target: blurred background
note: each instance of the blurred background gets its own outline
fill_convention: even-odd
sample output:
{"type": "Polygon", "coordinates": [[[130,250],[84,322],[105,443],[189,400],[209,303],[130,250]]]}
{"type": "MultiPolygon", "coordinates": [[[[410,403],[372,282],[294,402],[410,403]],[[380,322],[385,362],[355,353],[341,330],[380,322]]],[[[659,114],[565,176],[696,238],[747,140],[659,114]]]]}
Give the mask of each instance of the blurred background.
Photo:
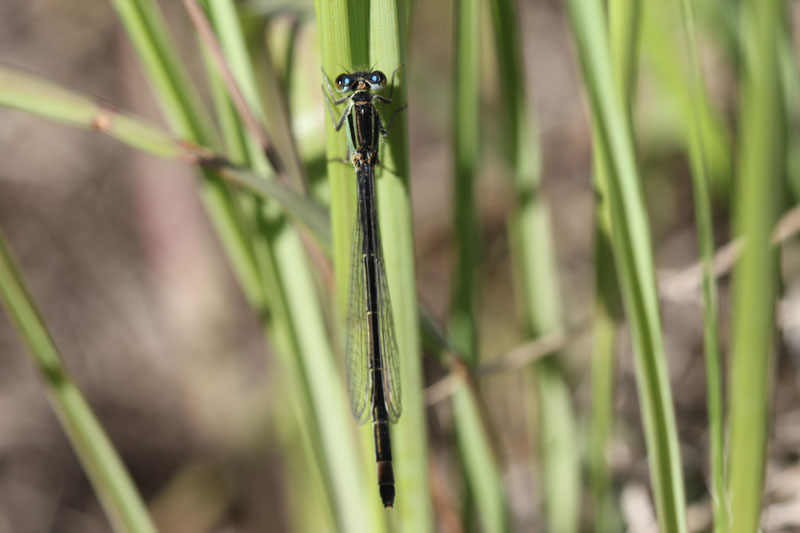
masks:
{"type": "MultiPolygon", "coordinates": [[[[99,133],[77,130],[0,107],[0,223],[66,360],[151,508],[161,530],[172,532],[294,531],[296,511],[285,484],[300,468],[285,453],[295,438],[271,347],[236,283],[198,198],[194,168],[139,153],[99,133]]],[[[572,340],[562,357],[584,447],[590,403],[590,338],[584,326],[591,313],[593,200],[590,127],[576,61],[560,1],[519,1],[526,81],[540,124],[545,199],[550,208],[565,316],[572,340]]],[[[103,532],[110,527],[43,393],[43,386],[5,315],[0,322],[0,532],[103,532]]],[[[415,2],[407,67],[416,263],[420,298],[442,323],[448,315],[454,265],[451,150],[452,6],[447,2],[415,2]]],[[[164,124],[131,46],[109,1],[5,0],[0,3],[0,61],[164,124]]],[[[654,5],[644,22],[635,129],[657,267],[664,276],[692,265],[697,258],[689,169],[682,138],[685,126],[670,55],[678,24],[654,5]]],[[[482,164],[476,194],[478,214],[480,353],[488,361],[523,343],[515,307],[506,221],[513,202],[511,186],[502,174],[497,118],[499,77],[487,36],[481,94],[482,164]]],[[[700,292],[689,290],[664,298],[661,307],[689,506],[690,531],[706,531],[711,524],[700,292]]],[[[800,411],[797,368],[800,352],[800,324],[797,320],[798,243],[789,241],[782,257],[784,287],[767,472],[764,526],[766,531],[800,531],[800,411]]],[[[531,381],[521,369],[488,376],[480,385],[498,438],[514,531],[543,531],[537,475],[535,415],[527,411],[531,381]]],[[[614,438],[609,456],[616,500],[628,531],[654,531],[653,510],[628,337],[622,327],[616,369],[614,438]]],[[[308,84],[296,93],[308,100],[293,117],[302,153],[321,158],[325,115],[317,76],[320,63],[312,2],[263,2],[243,5],[250,16],[299,21],[297,49],[308,84]]],[[[735,154],[736,65],[730,52],[731,21],[698,3],[701,56],[724,149],[735,154]]],[[[430,404],[431,485],[447,501],[455,499],[463,487],[448,401],[430,404]]],[[[186,62],[200,80],[202,66],[191,25],[180,2],[160,2],[186,62]]],[[[728,242],[732,180],[723,162],[713,184],[717,245],[728,242]]],[[[436,502],[438,531],[463,531],[456,507],[436,502]]],[[[728,338],[729,305],[727,277],[720,284],[722,339],[728,338]]],[[[433,383],[446,372],[426,358],[426,382],[433,383]]],[[[796,23],[800,6],[790,1],[786,6],[796,23]]]]}

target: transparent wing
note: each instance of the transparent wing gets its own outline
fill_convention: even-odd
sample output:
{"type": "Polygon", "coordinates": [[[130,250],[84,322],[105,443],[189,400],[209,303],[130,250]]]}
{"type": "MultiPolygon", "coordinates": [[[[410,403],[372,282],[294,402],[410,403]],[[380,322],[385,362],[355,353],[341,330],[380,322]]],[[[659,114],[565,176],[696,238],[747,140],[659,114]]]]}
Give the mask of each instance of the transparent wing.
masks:
{"type": "Polygon", "coordinates": [[[368,368],[370,348],[369,343],[369,329],[366,312],[366,294],[365,290],[366,282],[362,251],[364,233],[358,218],[355,222],[351,255],[351,266],[349,296],[347,309],[346,354],[345,367],[350,405],[353,416],[360,425],[364,423],[369,419],[371,403],[371,374],[368,368]]]}
{"type": "Polygon", "coordinates": [[[375,230],[376,240],[376,257],[378,272],[378,295],[381,336],[381,353],[383,373],[383,384],[386,409],[390,422],[396,423],[402,413],[401,394],[401,387],[399,365],[399,353],[396,340],[391,302],[383,259],[380,231],[377,226],[375,230]]]}

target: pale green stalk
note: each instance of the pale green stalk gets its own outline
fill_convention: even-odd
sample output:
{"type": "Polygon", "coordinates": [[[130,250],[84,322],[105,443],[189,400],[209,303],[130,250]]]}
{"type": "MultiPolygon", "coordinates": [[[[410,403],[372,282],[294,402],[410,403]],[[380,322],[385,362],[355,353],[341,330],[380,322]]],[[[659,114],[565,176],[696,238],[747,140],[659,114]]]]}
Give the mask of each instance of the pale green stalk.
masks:
{"type": "MultiPolygon", "coordinates": [[[[449,339],[462,355],[467,365],[475,367],[479,362],[476,308],[478,258],[477,245],[480,239],[474,197],[475,182],[479,171],[480,139],[480,105],[479,96],[481,29],[481,16],[482,4],[477,0],[456,0],[455,5],[455,70],[452,125],[454,164],[454,229],[457,243],[449,327],[449,339]]],[[[479,522],[487,532],[502,532],[508,529],[508,517],[505,493],[500,468],[492,448],[493,444],[482,423],[479,403],[468,383],[460,379],[452,397],[455,426],[463,465],[479,522]]]]}
{"type": "MultiPolygon", "coordinates": [[[[178,137],[210,148],[218,153],[219,142],[206,110],[199,104],[200,100],[181,62],[156,4],[151,0],[111,0],[133,44],[153,90],[172,129],[178,137]]],[[[256,309],[267,309],[264,288],[248,228],[233,191],[217,174],[205,170],[202,195],[230,261],[248,299],[256,309]]]]}
{"type": "Polygon", "coordinates": [[[775,312],[778,277],[777,254],[770,244],[770,232],[780,212],[785,172],[785,120],[778,65],[779,41],[784,30],[785,3],[779,0],[743,0],[741,13],[742,50],[740,117],[740,160],[737,178],[737,196],[734,215],[736,231],[744,240],[744,251],[734,273],[731,372],[729,394],[730,448],[729,479],[732,533],[757,531],[762,510],[768,424],[775,312]]]}
{"type": "Polygon", "coordinates": [[[156,529],[150,517],[146,506],[120,458],[82,393],[65,367],[57,348],[40,312],[37,308],[14,261],[9,252],[4,236],[0,233],[0,298],[20,336],[27,346],[31,357],[42,379],[50,402],[114,530],[126,533],[154,533],[156,529]]]}
{"type": "Polygon", "coordinates": [[[704,143],[703,126],[701,110],[704,84],[699,62],[694,25],[694,13],[689,0],[681,0],[680,4],[684,34],[690,66],[689,80],[693,113],[690,127],[689,141],[696,222],[703,280],[704,320],[704,351],[706,367],[706,385],[709,427],[709,456],[711,468],[711,491],[714,519],[714,530],[718,533],[727,533],[729,518],[724,467],[724,426],[722,369],[720,352],[717,289],[713,269],[714,237],[707,149],[704,143]]]}
{"type": "MultiPolygon", "coordinates": [[[[589,456],[594,518],[598,530],[621,530],[620,516],[615,503],[608,457],[613,429],[615,348],[617,328],[623,320],[617,275],[612,248],[612,216],[610,202],[610,170],[605,152],[596,149],[593,155],[593,182],[596,194],[594,239],[595,288],[592,327],[593,352],[592,361],[592,409],[589,456]]],[[[641,6],[639,0],[617,0],[609,5],[609,33],[612,70],[618,99],[628,127],[632,129],[631,113],[635,91],[639,44],[639,31],[641,6]]],[[[598,125],[593,122],[593,139],[599,138],[598,125]]]]}
{"type": "MultiPolygon", "coordinates": [[[[338,162],[348,156],[345,132],[336,132],[326,108],[321,110],[326,124],[327,170],[330,193],[330,216],[333,239],[333,260],[336,283],[338,308],[341,318],[345,316],[349,285],[351,243],[353,224],[355,218],[354,173],[351,166],[338,162]]],[[[322,69],[331,79],[331,84],[342,68],[353,69],[368,62],[366,17],[356,9],[348,9],[349,0],[315,0],[316,14],[322,54],[322,69]]],[[[320,71],[319,84],[321,90],[328,91],[320,71]]],[[[366,0],[360,0],[357,4],[366,10],[366,0]]],[[[337,118],[343,110],[341,105],[335,114],[337,118]]]]}
{"type": "MultiPolygon", "coordinates": [[[[425,412],[418,309],[417,305],[410,187],[407,119],[409,111],[403,111],[394,122],[387,142],[383,144],[381,155],[383,164],[397,173],[381,172],[377,186],[380,225],[383,238],[383,251],[394,314],[396,335],[399,349],[402,392],[403,415],[392,431],[393,454],[398,489],[397,508],[400,530],[404,532],[423,533],[433,527],[432,499],[429,482],[428,451],[428,436],[425,412]]],[[[387,74],[399,69],[392,108],[407,103],[406,88],[407,72],[405,63],[406,51],[407,8],[405,0],[371,0],[369,14],[369,50],[371,63],[379,63],[387,74]]]]}
{"type": "Polygon", "coordinates": [[[655,281],[655,275],[647,217],[640,187],[632,135],[626,112],[618,98],[603,10],[600,0],[567,0],[568,14],[580,61],[598,136],[596,144],[597,149],[603,151],[609,167],[608,198],[612,221],[612,247],[619,274],[624,306],[632,333],[636,366],[636,376],[646,440],[652,485],[659,526],[663,532],[686,532],[685,499],[675,419],[668,377],[655,281]]]}
{"type": "MultiPolygon", "coordinates": [[[[322,107],[319,111],[326,125],[326,146],[328,187],[330,191],[330,222],[331,226],[334,274],[336,281],[336,295],[337,325],[344,326],[350,286],[350,259],[355,218],[355,177],[352,165],[343,163],[349,155],[346,134],[343,130],[336,132],[326,104],[322,107]]],[[[321,92],[331,90],[324,81],[323,72],[329,77],[332,88],[334,79],[345,70],[351,71],[368,63],[368,51],[367,0],[352,2],[344,0],[315,1],[323,70],[318,77],[321,92]]],[[[374,455],[372,451],[373,441],[369,426],[364,426],[360,432],[363,471],[366,484],[366,495],[363,500],[370,511],[369,518],[376,532],[385,528],[385,515],[381,510],[377,487],[374,455]]],[[[341,116],[345,106],[339,106],[332,111],[335,118],[341,116]]],[[[346,333],[343,329],[341,334],[335,337],[341,340],[346,338],[346,333]]],[[[329,97],[335,99],[342,96],[334,91],[329,97]]],[[[398,489],[398,500],[402,497],[398,489]]]]}

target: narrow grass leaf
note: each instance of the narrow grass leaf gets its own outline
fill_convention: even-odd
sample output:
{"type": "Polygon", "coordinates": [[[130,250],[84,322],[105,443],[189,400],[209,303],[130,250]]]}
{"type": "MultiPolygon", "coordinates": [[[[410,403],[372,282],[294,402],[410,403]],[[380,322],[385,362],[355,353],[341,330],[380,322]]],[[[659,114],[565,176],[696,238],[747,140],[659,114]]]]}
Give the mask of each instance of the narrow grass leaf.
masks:
{"type": "MultiPolygon", "coordinates": [[[[326,109],[324,113],[326,126],[326,152],[328,160],[327,171],[330,191],[331,229],[333,237],[333,259],[340,316],[344,318],[349,290],[349,266],[353,223],[355,219],[354,184],[353,168],[338,161],[344,159],[349,155],[346,137],[342,132],[336,132],[326,109]]],[[[367,0],[353,2],[346,0],[315,0],[316,16],[322,54],[322,71],[319,78],[320,90],[329,91],[324,82],[323,73],[333,80],[342,70],[353,69],[368,62],[367,42],[368,30],[364,19],[358,24],[360,17],[357,11],[367,9],[367,0]],[[355,3],[355,9],[350,8],[355,3]]],[[[331,94],[330,98],[336,98],[339,94],[331,94]]]]}
{"type": "MultiPolygon", "coordinates": [[[[590,479],[592,493],[594,523],[598,530],[616,531],[621,528],[621,518],[616,505],[608,460],[613,426],[615,357],[617,331],[623,319],[620,291],[612,246],[612,217],[610,199],[610,170],[605,152],[596,149],[593,154],[593,182],[596,194],[594,232],[595,287],[592,326],[592,405],[589,447],[590,479]]],[[[613,75],[618,100],[627,122],[632,130],[631,112],[635,91],[639,45],[641,2],[637,0],[621,0],[609,4],[609,42],[613,75]]],[[[599,139],[598,124],[593,120],[593,139],[599,139]]]]}
{"type": "Polygon", "coordinates": [[[12,258],[4,236],[0,233],[0,298],[27,347],[33,361],[43,380],[47,394],[63,428],[115,531],[130,533],[151,533],[156,531],[143,501],[119,456],[82,393],[63,364],[55,343],[23,280],[18,268],[12,258]]]}
{"type": "Polygon", "coordinates": [[[187,154],[189,147],[146,120],[127,113],[118,111],[91,98],[7,65],[0,65],[0,105],[34,114],[52,120],[87,129],[94,129],[110,135],[124,143],[157,156],[168,158],[176,158],[187,154]]]}
{"type": "Polygon", "coordinates": [[[768,406],[778,272],[777,254],[770,244],[770,234],[780,211],[785,169],[785,120],[778,62],[780,38],[784,30],[785,3],[779,0],[745,0],[741,6],[742,40],[740,123],[740,160],[737,178],[738,194],[735,205],[736,232],[744,239],[744,252],[734,272],[731,374],[729,394],[730,450],[729,477],[732,532],[749,532],[758,530],[762,508],[767,436],[769,419],[768,406]]]}
{"type": "Polygon", "coordinates": [[[711,470],[711,490],[714,520],[714,530],[718,533],[728,533],[729,511],[724,472],[724,436],[723,387],[720,349],[718,307],[716,282],[713,270],[714,236],[710,186],[709,156],[704,142],[702,112],[705,90],[696,41],[693,9],[690,0],[680,0],[681,17],[689,64],[690,97],[693,111],[689,128],[689,146],[696,222],[703,278],[704,337],[704,353],[706,365],[706,386],[709,429],[709,451],[711,470]]]}
{"type": "Polygon", "coordinates": [[[570,24],[577,49],[595,123],[599,134],[597,148],[605,153],[609,170],[609,202],[612,219],[612,246],[619,273],[625,311],[631,326],[635,354],[637,383],[647,446],[651,480],[660,527],[662,531],[686,532],[685,498],[674,412],[668,378],[655,282],[655,276],[648,223],[641,193],[631,130],[616,92],[604,14],[599,0],[568,0],[567,5],[570,24]]]}
{"type": "MultiPolygon", "coordinates": [[[[377,186],[381,232],[385,237],[383,244],[384,257],[394,314],[396,333],[400,357],[400,371],[403,384],[403,415],[393,429],[392,440],[395,453],[398,490],[397,510],[401,531],[423,533],[433,527],[432,499],[429,481],[427,424],[423,396],[423,383],[418,309],[417,305],[409,169],[407,111],[402,111],[397,117],[387,140],[382,149],[382,163],[397,173],[382,171],[377,186]]],[[[392,109],[407,103],[406,33],[408,26],[405,19],[408,9],[404,0],[371,0],[369,11],[369,59],[389,74],[399,68],[394,91],[392,109]]]]}
{"type": "MultiPolygon", "coordinates": [[[[449,339],[464,357],[467,365],[475,367],[479,362],[476,308],[479,233],[474,196],[475,182],[479,173],[480,136],[480,98],[479,94],[482,2],[476,0],[458,0],[454,3],[455,69],[452,128],[454,160],[453,184],[454,196],[454,216],[453,225],[456,237],[456,254],[449,325],[449,339]]],[[[476,390],[460,378],[452,398],[454,421],[462,461],[478,520],[486,532],[502,532],[508,529],[506,497],[499,465],[492,448],[493,444],[480,417],[480,399],[475,396],[476,390]]]]}

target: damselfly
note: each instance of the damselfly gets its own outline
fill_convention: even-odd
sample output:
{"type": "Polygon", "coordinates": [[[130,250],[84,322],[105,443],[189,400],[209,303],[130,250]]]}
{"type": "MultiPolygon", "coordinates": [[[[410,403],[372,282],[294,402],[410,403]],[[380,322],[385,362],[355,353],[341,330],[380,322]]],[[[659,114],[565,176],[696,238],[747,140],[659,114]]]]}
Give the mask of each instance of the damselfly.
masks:
{"type": "Polygon", "coordinates": [[[396,423],[401,413],[401,398],[398,353],[391,307],[382,253],[375,187],[375,166],[379,164],[379,146],[381,138],[386,135],[399,109],[395,110],[385,129],[375,102],[391,104],[396,70],[393,74],[389,97],[380,96],[374,92],[386,87],[387,77],[380,71],[346,73],[339,75],[334,82],[338,93],[345,95],[335,100],[330,96],[333,92],[329,79],[323,72],[328,91],[325,91],[329,113],[338,132],[347,123],[350,157],[356,171],[358,210],[352,246],[350,290],[347,315],[346,369],[351,410],[358,423],[364,423],[372,416],[379,491],[383,504],[388,507],[393,505],[395,494],[389,431],[389,422],[396,423]],[[331,106],[346,103],[346,108],[338,121],[331,106]]]}

